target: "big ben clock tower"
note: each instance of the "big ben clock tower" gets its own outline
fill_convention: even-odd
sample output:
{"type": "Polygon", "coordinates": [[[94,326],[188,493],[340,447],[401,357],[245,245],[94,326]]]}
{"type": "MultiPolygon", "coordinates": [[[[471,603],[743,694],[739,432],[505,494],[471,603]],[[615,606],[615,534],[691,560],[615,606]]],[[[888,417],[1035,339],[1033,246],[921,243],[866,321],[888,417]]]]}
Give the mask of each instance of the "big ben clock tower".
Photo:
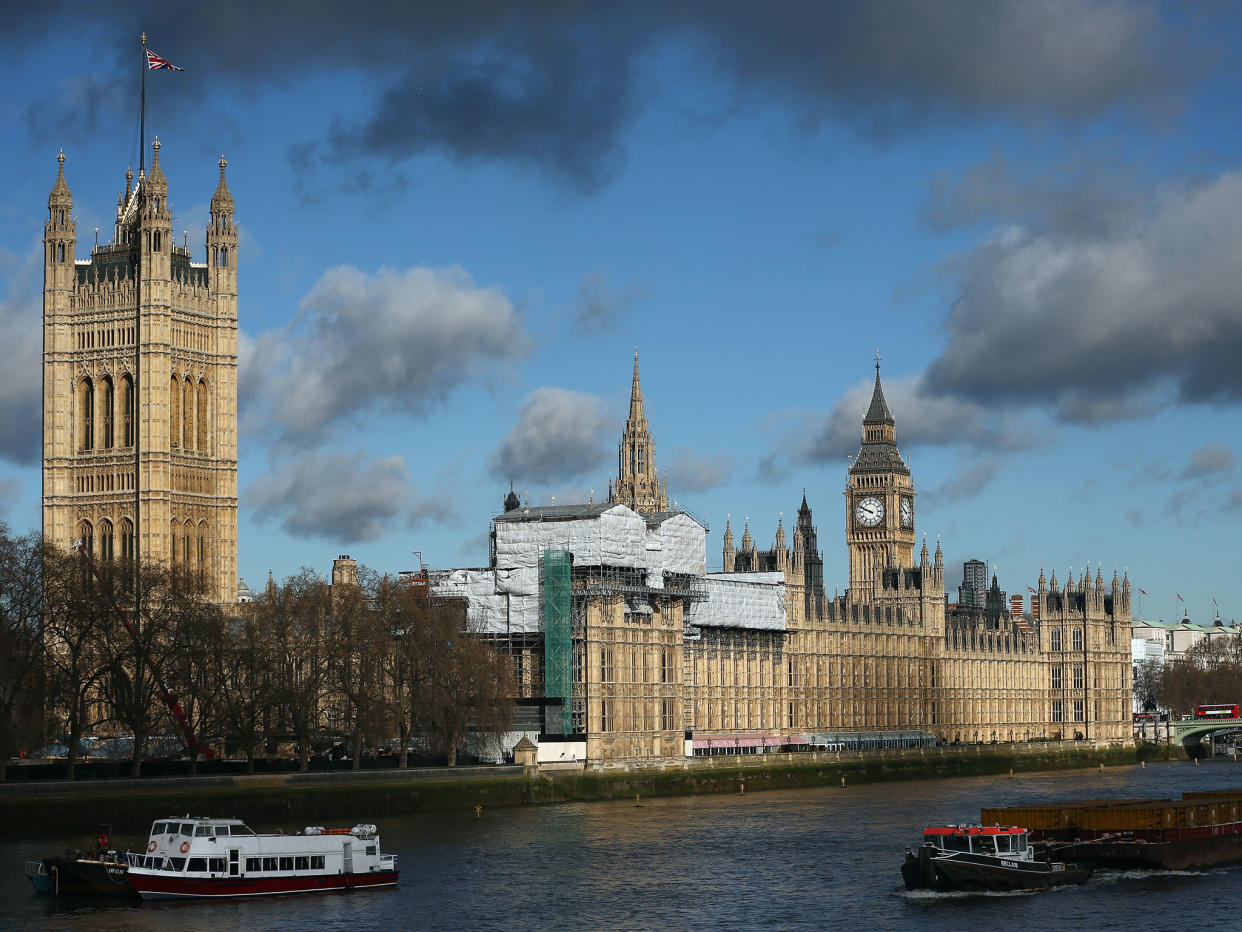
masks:
{"type": "Polygon", "coordinates": [[[862,423],[862,444],[849,469],[845,493],[846,521],[851,601],[859,602],[872,601],[879,582],[879,573],[886,566],[912,567],[914,563],[914,491],[909,469],[902,459],[895,441],[895,423],[882,392],[877,351],[875,384],[871,401],[862,423]]]}

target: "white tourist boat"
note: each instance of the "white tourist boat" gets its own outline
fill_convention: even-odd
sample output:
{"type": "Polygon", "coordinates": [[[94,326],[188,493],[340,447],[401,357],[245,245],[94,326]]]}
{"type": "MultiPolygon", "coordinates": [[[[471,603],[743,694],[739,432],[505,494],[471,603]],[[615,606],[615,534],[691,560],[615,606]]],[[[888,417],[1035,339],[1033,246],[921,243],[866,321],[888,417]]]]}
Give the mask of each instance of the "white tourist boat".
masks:
{"type": "Polygon", "coordinates": [[[259,834],[237,819],[184,816],[158,820],[153,824],[145,852],[130,852],[128,878],[142,898],[229,897],[252,896],[396,886],[398,875],[395,856],[382,854],[376,826],[362,823],[344,830],[310,826],[295,834],[259,834]]]}

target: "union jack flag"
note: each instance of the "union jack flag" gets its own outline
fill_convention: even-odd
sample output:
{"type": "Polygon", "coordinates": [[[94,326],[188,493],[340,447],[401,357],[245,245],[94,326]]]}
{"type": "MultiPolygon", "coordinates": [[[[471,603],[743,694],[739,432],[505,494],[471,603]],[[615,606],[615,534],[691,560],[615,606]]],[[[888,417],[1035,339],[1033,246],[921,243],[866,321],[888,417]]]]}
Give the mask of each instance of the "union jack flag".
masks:
{"type": "Polygon", "coordinates": [[[164,69],[178,71],[185,71],[181,67],[174,65],[170,62],[149,49],[146,49],[147,66],[148,70],[159,70],[164,69]]]}
{"type": "Polygon", "coordinates": [[[1038,594],[1036,589],[1033,588],[1029,586],[1026,586],[1028,592],[1029,592],[1038,594]]]}
{"type": "Polygon", "coordinates": [[[1145,590],[1140,587],[1139,590],[1140,594],[1146,595],[1147,594],[1145,590]]]}

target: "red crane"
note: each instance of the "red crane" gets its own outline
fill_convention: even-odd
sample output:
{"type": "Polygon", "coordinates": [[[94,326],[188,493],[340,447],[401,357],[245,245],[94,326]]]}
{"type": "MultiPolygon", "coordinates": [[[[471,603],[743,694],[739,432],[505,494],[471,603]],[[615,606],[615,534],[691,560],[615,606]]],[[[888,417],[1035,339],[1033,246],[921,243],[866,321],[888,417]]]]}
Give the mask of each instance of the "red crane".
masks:
{"type": "Polygon", "coordinates": [[[142,652],[153,673],[162,699],[169,713],[183,733],[183,739],[191,761],[206,751],[197,739],[187,716],[177,700],[176,695],[166,685],[159,667],[154,657],[142,647],[141,639],[127,612],[123,610],[116,599],[110,582],[100,573],[84,540],[79,540],[75,547],[85,559],[100,587],[101,591],[108,599],[133,639],[136,647],[142,652]]]}

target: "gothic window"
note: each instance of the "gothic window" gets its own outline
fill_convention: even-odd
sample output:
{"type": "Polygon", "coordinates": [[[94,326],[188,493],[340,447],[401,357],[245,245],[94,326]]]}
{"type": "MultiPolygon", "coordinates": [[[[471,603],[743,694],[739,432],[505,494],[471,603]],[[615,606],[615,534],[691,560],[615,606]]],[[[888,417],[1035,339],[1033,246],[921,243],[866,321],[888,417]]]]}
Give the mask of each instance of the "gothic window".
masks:
{"type": "Polygon", "coordinates": [[[1062,701],[1058,699],[1052,701],[1052,722],[1063,722],[1063,710],[1062,701]]]}
{"type": "Polygon", "coordinates": [[[88,521],[81,521],[78,527],[78,539],[83,542],[88,554],[94,554],[94,546],[93,525],[88,521]]]}
{"type": "Polygon", "coordinates": [[[1062,688],[1062,667],[1059,665],[1054,665],[1051,669],[1051,677],[1052,689],[1059,690],[1062,688]]]}
{"type": "Polygon", "coordinates": [[[178,539],[178,527],[175,518],[170,525],[170,562],[175,565],[178,561],[179,556],[178,539]]]}
{"type": "Polygon", "coordinates": [[[65,261],[65,248],[63,243],[58,245],[57,250],[57,261],[61,262],[65,261]]]}
{"type": "Polygon", "coordinates": [[[646,466],[645,457],[645,448],[643,444],[638,444],[636,449],[637,455],[637,463],[636,474],[644,474],[646,466]]]}
{"type": "Polygon", "coordinates": [[[188,567],[193,561],[193,552],[192,548],[193,530],[191,523],[187,520],[182,530],[183,554],[183,561],[188,567]]]}
{"type": "Polygon", "coordinates": [[[1074,700],[1074,717],[1075,721],[1080,722],[1084,721],[1085,717],[1085,712],[1084,701],[1080,699],[1074,700]]]}
{"type": "Polygon", "coordinates": [[[1085,684],[1084,669],[1080,663],[1073,666],[1073,689],[1078,690],[1083,689],[1085,684]]]}
{"type": "Polygon", "coordinates": [[[221,247],[219,255],[220,257],[220,266],[223,268],[227,268],[229,264],[228,247],[221,247]]]}
{"type": "Polygon", "coordinates": [[[196,411],[197,417],[197,431],[196,446],[199,451],[207,452],[208,387],[205,379],[198,382],[196,411]]]}
{"type": "Polygon", "coordinates": [[[127,373],[122,379],[123,432],[124,446],[131,448],[134,444],[134,388],[132,379],[127,373]]]}
{"type": "Polygon", "coordinates": [[[180,449],[181,429],[181,408],[180,404],[181,392],[179,379],[174,375],[171,379],[170,386],[169,405],[170,449],[175,450],[180,449]]]}
{"type": "Polygon", "coordinates": [[[134,527],[132,522],[127,518],[123,518],[120,525],[121,537],[121,556],[123,561],[132,561],[134,558],[134,527]]]}
{"type": "MultiPolygon", "coordinates": [[[[161,251],[162,245],[162,237],[160,231],[154,231],[153,238],[153,250],[157,252],[161,251]]],[[[158,208],[158,198],[157,200],[157,210],[158,208]]]]}
{"type": "Polygon", "coordinates": [[[1072,634],[1074,651],[1081,651],[1083,648],[1083,632],[1081,628],[1074,628],[1072,634]]]}
{"type": "Polygon", "coordinates": [[[94,428],[94,391],[92,381],[88,378],[83,378],[79,385],[79,411],[82,434],[81,435],[81,450],[93,450],[94,428]]]}
{"type": "Polygon", "coordinates": [[[114,446],[113,421],[113,416],[115,401],[115,392],[112,379],[106,376],[103,381],[103,408],[102,415],[103,437],[103,448],[110,449],[114,446]]]}
{"type": "Polygon", "coordinates": [[[193,449],[194,433],[193,390],[192,382],[187,378],[182,386],[181,400],[182,448],[186,450],[193,449]]]}
{"type": "Polygon", "coordinates": [[[112,522],[105,520],[100,524],[99,545],[99,556],[101,561],[106,562],[111,562],[113,558],[114,534],[112,522]]]}
{"type": "Polygon", "coordinates": [[[1062,635],[1059,628],[1052,628],[1050,635],[1050,650],[1055,651],[1062,651],[1062,635]]]}

